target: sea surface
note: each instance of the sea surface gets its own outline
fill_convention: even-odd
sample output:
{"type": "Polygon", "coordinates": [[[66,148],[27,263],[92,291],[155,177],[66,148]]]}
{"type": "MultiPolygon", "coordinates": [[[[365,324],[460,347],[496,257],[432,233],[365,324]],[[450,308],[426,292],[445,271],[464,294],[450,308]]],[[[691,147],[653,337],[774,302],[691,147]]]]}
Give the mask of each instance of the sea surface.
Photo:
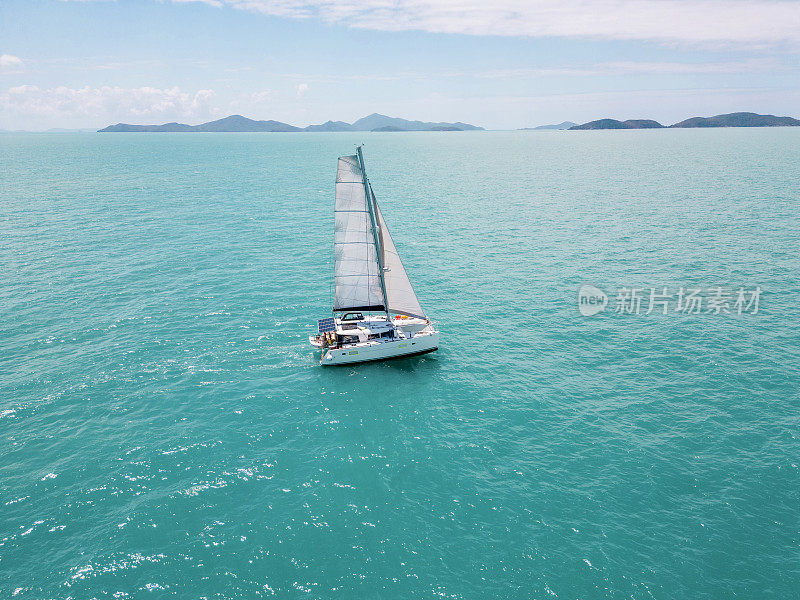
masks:
{"type": "Polygon", "coordinates": [[[646,131],[275,134],[0,134],[0,598],[383,599],[800,599],[800,128],[646,131]],[[306,338],[331,308],[333,199],[336,159],[361,143],[378,200],[423,306],[441,330],[441,350],[421,358],[324,369],[306,338]],[[676,311],[678,290],[700,288],[707,304],[718,286],[733,295],[715,312],[676,311]],[[588,283],[609,294],[606,310],[589,318],[578,311],[578,289],[588,283]],[[642,289],[640,312],[627,311],[622,288],[642,289]],[[760,287],[758,310],[734,304],[741,287],[749,302],[760,287]],[[673,300],[647,314],[651,289],[673,300]]]}

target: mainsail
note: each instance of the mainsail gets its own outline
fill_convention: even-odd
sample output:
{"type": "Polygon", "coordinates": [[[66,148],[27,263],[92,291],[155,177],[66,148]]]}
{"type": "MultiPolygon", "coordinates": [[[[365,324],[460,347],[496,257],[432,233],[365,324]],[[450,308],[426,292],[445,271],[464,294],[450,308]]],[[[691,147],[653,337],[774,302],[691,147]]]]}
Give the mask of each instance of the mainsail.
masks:
{"type": "Polygon", "coordinates": [[[390,234],[362,168],[363,162],[358,155],[339,158],[336,188],[335,217],[335,288],[334,311],[353,310],[365,310],[384,311],[413,317],[426,318],[406,273],[390,234]]]}
{"type": "Polygon", "coordinates": [[[365,181],[358,156],[347,156],[339,158],[336,184],[334,253],[335,257],[334,279],[335,287],[334,311],[351,310],[374,311],[385,311],[386,307],[376,245],[376,233],[373,227],[370,207],[367,202],[365,181]]]}

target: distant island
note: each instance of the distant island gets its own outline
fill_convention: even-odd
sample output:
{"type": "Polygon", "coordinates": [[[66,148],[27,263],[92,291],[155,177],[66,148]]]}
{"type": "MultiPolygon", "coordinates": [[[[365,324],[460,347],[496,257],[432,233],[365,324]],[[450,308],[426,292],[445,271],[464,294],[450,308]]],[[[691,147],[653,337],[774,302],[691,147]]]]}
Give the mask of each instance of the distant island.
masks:
{"type": "Polygon", "coordinates": [[[568,128],[571,130],[586,130],[609,129],[643,129],[661,128],[665,127],[656,121],[650,120],[631,120],[621,121],[613,119],[602,119],[578,125],[568,128]]]}
{"type": "MultiPolygon", "coordinates": [[[[779,117],[772,115],[763,115],[747,112],[740,112],[718,115],[711,117],[695,117],[667,126],[671,128],[698,128],[721,127],[767,127],[800,126],[800,120],[789,117],[779,117]]],[[[654,120],[631,120],[621,121],[613,119],[601,119],[579,125],[571,126],[570,130],[628,129],[644,129],[665,128],[665,126],[654,120]]]]}
{"type": "Polygon", "coordinates": [[[567,130],[579,124],[569,121],[565,121],[558,124],[543,125],[535,127],[528,127],[517,129],[523,131],[530,131],[553,130],[567,130]]]}
{"type": "Polygon", "coordinates": [[[318,125],[313,125],[303,128],[272,120],[255,120],[236,115],[194,126],[175,122],[158,125],[136,125],[121,123],[97,130],[104,133],[109,132],[331,132],[354,131],[457,131],[480,130],[484,128],[465,123],[430,122],[414,121],[374,113],[351,124],[341,121],[331,121],[318,125]]]}
{"type": "Polygon", "coordinates": [[[725,127],[769,127],[792,126],[800,126],[800,120],[789,117],[779,117],[772,115],[763,115],[747,112],[740,112],[707,117],[694,117],[669,126],[675,128],[725,127]]]}
{"type": "MultiPolygon", "coordinates": [[[[47,133],[98,131],[103,133],[112,132],[402,132],[423,131],[446,132],[483,130],[483,127],[461,122],[429,122],[410,120],[374,113],[351,123],[330,120],[324,123],[300,127],[274,120],[255,120],[239,115],[233,115],[217,120],[195,125],[172,122],[159,125],[142,125],[119,123],[99,130],[79,129],[49,129],[47,133]]],[[[533,127],[519,128],[520,131],[577,130],[692,128],[747,127],[800,127],[800,120],[791,117],[747,112],[738,112],[706,117],[693,117],[668,126],[651,119],[637,119],[619,120],[606,118],[579,124],[570,121],[533,127]]],[[[0,129],[0,134],[13,132],[0,129]]]]}

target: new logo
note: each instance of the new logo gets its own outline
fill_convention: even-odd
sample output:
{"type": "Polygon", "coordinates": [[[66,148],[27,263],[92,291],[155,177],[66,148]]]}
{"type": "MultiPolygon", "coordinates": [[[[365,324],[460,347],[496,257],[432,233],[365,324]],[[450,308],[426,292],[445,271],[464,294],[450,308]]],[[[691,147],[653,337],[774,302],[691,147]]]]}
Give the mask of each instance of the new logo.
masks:
{"type": "Polygon", "coordinates": [[[580,289],[578,295],[578,305],[580,313],[584,316],[591,316],[603,311],[608,303],[608,297],[601,289],[589,284],[584,284],[580,289]]]}

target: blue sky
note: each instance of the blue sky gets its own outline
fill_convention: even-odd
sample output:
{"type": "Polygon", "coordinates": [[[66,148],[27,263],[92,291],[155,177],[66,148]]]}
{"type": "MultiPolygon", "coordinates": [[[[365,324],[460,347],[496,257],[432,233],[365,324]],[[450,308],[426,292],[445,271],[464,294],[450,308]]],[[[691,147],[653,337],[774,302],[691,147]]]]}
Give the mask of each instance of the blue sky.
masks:
{"type": "Polygon", "coordinates": [[[123,0],[113,1],[1,0],[0,5],[0,129],[99,127],[112,123],[201,122],[235,113],[303,125],[333,120],[351,121],[373,112],[414,119],[464,121],[490,128],[515,128],[569,120],[581,122],[598,118],[654,118],[668,124],[687,117],[745,110],[800,117],[800,2],[776,0],[447,0],[123,0]]]}

